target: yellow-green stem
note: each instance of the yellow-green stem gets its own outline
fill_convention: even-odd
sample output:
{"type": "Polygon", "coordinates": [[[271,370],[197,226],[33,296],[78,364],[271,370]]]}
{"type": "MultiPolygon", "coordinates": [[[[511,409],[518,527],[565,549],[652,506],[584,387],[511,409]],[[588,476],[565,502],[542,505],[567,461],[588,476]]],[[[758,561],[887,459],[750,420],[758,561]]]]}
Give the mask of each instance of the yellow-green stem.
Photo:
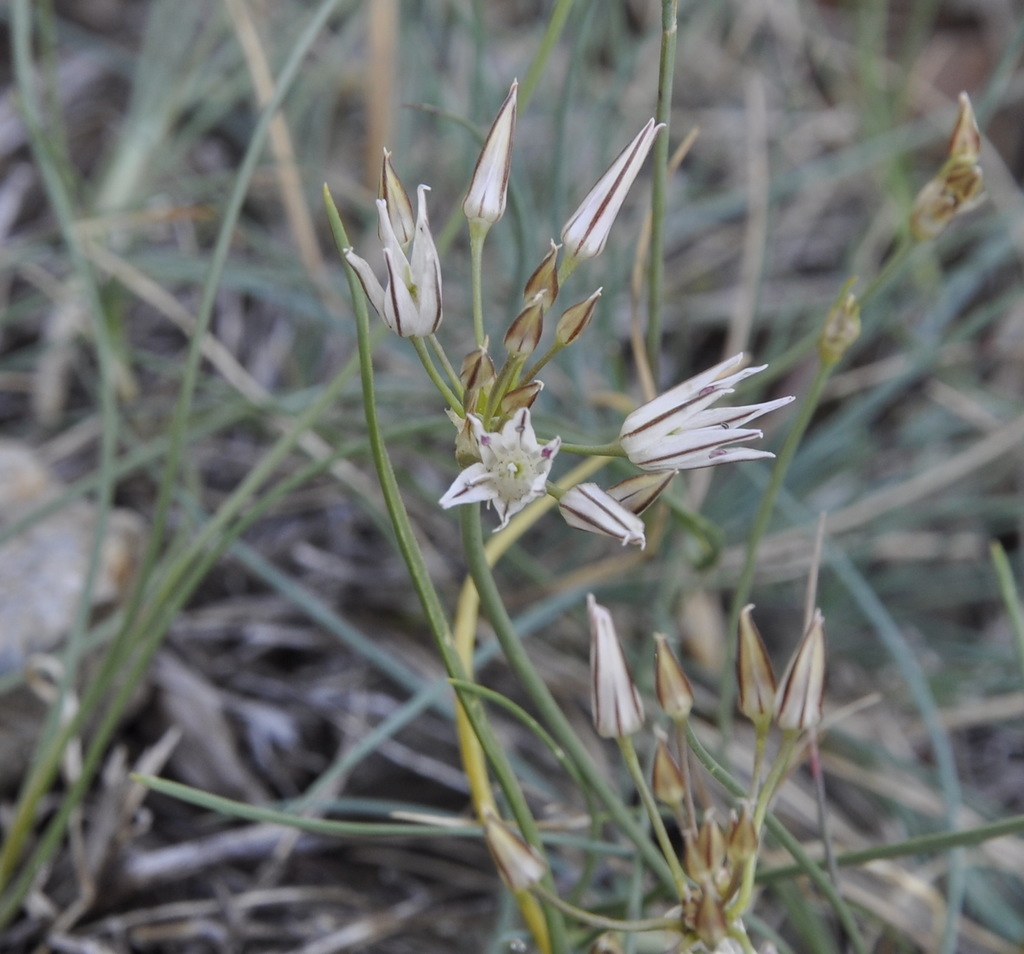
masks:
{"type": "Polygon", "coordinates": [[[660,848],[672,874],[678,896],[681,900],[686,895],[687,881],[657,805],[640,764],[635,747],[630,736],[617,739],[622,755],[653,829],[660,848]]]}

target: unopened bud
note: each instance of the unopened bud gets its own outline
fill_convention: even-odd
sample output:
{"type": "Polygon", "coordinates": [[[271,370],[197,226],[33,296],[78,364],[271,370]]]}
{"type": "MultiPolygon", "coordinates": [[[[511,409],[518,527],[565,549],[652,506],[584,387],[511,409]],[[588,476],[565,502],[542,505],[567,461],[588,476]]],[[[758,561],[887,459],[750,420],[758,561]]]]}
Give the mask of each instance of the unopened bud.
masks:
{"type": "Polygon", "coordinates": [[[785,730],[804,730],[815,725],[821,720],[825,677],[825,640],[822,613],[817,609],[811,623],[789,664],[779,686],[775,703],[775,719],[779,727],[785,730]]]}
{"type": "Polygon", "coordinates": [[[670,484],[677,471],[665,471],[663,472],[644,472],[625,479],[609,488],[608,493],[626,509],[639,516],[651,506],[670,484]]]}
{"type": "MultiPolygon", "coordinates": [[[[415,218],[410,199],[393,166],[390,152],[384,148],[378,191],[378,198],[383,199],[386,205],[387,214],[396,238],[403,249],[409,245],[415,234],[415,218]]],[[[378,234],[381,241],[386,243],[387,237],[379,227],[378,234]]]]}
{"type": "Polygon", "coordinates": [[[752,618],[753,605],[747,605],[741,611],[739,623],[739,637],[736,662],[736,673],[738,689],[738,706],[741,712],[757,726],[766,728],[774,712],[776,684],[771,662],[759,632],[752,618]]]}
{"type": "Polygon", "coordinates": [[[950,140],[947,159],[937,174],[922,188],[913,205],[910,220],[911,235],[918,240],[928,240],[937,237],[955,216],[972,208],[980,201],[983,185],[983,176],[978,162],[982,140],[967,93],[960,93],[958,114],[950,140]]]}
{"type": "Polygon", "coordinates": [[[749,803],[744,802],[739,815],[733,814],[726,838],[726,854],[729,864],[736,868],[740,868],[758,852],[759,840],[749,803]]]}
{"type": "Polygon", "coordinates": [[[497,817],[493,810],[488,809],[485,813],[484,824],[484,832],[486,841],[502,880],[513,893],[525,891],[542,880],[547,870],[545,863],[538,853],[521,838],[515,831],[497,817]]]}
{"type": "Polygon", "coordinates": [[[643,549],[646,544],[644,523],[634,514],[625,509],[595,483],[582,483],[571,488],[559,499],[559,509],[563,517],[571,527],[617,539],[624,545],[634,544],[643,549]]]}
{"type": "Polygon", "coordinates": [[[506,393],[500,403],[501,416],[511,416],[518,410],[531,407],[543,388],[543,382],[539,380],[534,380],[506,393]]]}
{"type": "Polygon", "coordinates": [[[588,617],[591,635],[590,663],[591,667],[592,689],[591,695],[593,720],[598,734],[607,738],[623,738],[633,734],[643,727],[644,719],[643,705],[627,664],[609,610],[598,604],[592,594],[587,599],[588,617]]]}
{"type": "Polygon", "coordinates": [[[559,289],[557,261],[558,251],[562,247],[551,240],[549,251],[529,278],[524,287],[524,301],[529,302],[539,295],[545,310],[550,307],[557,296],[559,289]]]}
{"type": "Polygon", "coordinates": [[[517,93],[518,83],[514,81],[489,131],[477,161],[463,205],[464,213],[471,224],[481,224],[488,228],[502,217],[505,210],[516,116],[517,93]]]}
{"type": "Polygon", "coordinates": [[[655,692],[660,706],[667,715],[676,720],[684,720],[688,718],[694,703],[693,689],[689,680],[671,649],[665,636],[657,632],[654,637],[656,642],[655,659],[655,692]]]}
{"type": "Polygon", "coordinates": [[[463,360],[460,371],[460,379],[466,391],[487,389],[496,377],[495,366],[487,351],[487,341],[483,345],[470,352],[463,360]]]}
{"type": "Polygon", "coordinates": [[[598,300],[602,293],[603,288],[599,288],[586,299],[571,306],[561,315],[555,329],[555,338],[561,345],[566,346],[573,343],[586,329],[592,320],[598,300]]]}
{"type": "Polygon", "coordinates": [[[728,935],[728,925],[722,900],[708,877],[701,881],[701,894],[695,918],[695,929],[698,936],[708,950],[717,950],[719,945],[728,935]]]}
{"type": "Polygon", "coordinates": [[[851,279],[846,284],[828,313],[818,340],[819,355],[823,363],[831,365],[839,361],[848,349],[858,338],[861,330],[860,309],[856,298],[849,290],[855,280],[851,279]]]}
{"type": "Polygon", "coordinates": [[[981,146],[981,136],[969,97],[966,92],[960,92],[958,99],[958,113],[948,148],[948,157],[970,163],[976,163],[980,156],[981,146]]]}
{"type": "Polygon", "coordinates": [[[618,156],[589,192],[579,207],[568,220],[561,233],[567,256],[573,261],[595,257],[603,250],[611,227],[635,178],[663,124],[655,124],[653,117],[618,156]]]}
{"type": "Polygon", "coordinates": [[[504,346],[511,356],[525,357],[530,355],[536,348],[540,340],[543,328],[543,315],[544,311],[540,295],[533,298],[520,312],[512,322],[504,338],[504,346]]]}
{"type": "Polygon", "coordinates": [[[652,771],[652,789],[655,797],[668,806],[674,808],[681,804],[686,794],[685,783],[682,771],[669,749],[665,734],[659,727],[655,731],[657,740],[652,771]]]}

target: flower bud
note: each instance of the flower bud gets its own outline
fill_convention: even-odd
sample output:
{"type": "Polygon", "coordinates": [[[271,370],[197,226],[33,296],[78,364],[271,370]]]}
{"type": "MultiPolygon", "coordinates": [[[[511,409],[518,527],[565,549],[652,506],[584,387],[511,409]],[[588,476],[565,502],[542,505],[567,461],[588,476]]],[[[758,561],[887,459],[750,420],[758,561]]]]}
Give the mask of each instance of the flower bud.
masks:
{"type": "Polygon", "coordinates": [[[655,661],[655,691],[660,706],[667,715],[676,720],[684,720],[688,718],[694,703],[692,687],[684,671],[669,646],[666,637],[657,632],[654,637],[656,642],[655,661]]]}
{"type": "Polygon", "coordinates": [[[555,337],[558,343],[564,346],[571,344],[583,333],[592,321],[598,299],[602,293],[603,288],[599,288],[586,299],[571,306],[561,315],[555,329],[555,337]]]}
{"type": "Polygon", "coordinates": [[[955,216],[974,207],[980,199],[983,187],[983,175],[978,162],[982,140],[967,93],[960,93],[959,110],[948,148],[948,158],[939,171],[922,189],[916,198],[911,211],[910,230],[915,239],[927,240],[937,237],[955,216]]]}
{"type": "MultiPolygon", "coordinates": [[[[394,169],[389,151],[384,149],[377,197],[384,201],[394,235],[402,249],[406,249],[415,235],[415,219],[410,198],[394,169]]],[[[382,243],[387,243],[388,237],[378,223],[378,235],[382,243]]]]}
{"type": "Polygon", "coordinates": [[[587,950],[587,954],[624,954],[624,950],[621,944],[615,935],[609,932],[606,932],[598,937],[587,950]]]}
{"type": "Polygon", "coordinates": [[[482,346],[471,351],[463,360],[460,371],[460,379],[466,391],[485,389],[491,385],[496,377],[495,366],[487,351],[487,341],[482,346]]]}
{"type": "Polygon", "coordinates": [[[557,261],[558,251],[562,247],[551,240],[550,249],[527,281],[524,287],[524,301],[529,302],[539,295],[546,311],[557,297],[559,289],[557,261]]]}
{"type": "Polygon", "coordinates": [[[518,357],[527,357],[535,350],[540,340],[543,328],[543,310],[542,299],[540,295],[536,295],[520,312],[512,322],[504,338],[504,345],[510,355],[518,357]]]}
{"type": "Polygon", "coordinates": [[[821,720],[825,675],[825,640],[822,613],[817,609],[811,623],[789,664],[778,688],[775,703],[775,719],[779,727],[785,730],[803,730],[814,726],[821,720]]]}
{"type": "Polygon", "coordinates": [[[609,488],[608,493],[630,512],[640,515],[648,509],[668,486],[677,472],[672,471],[641,473],[630,477],[609,488]]]}
{"type": "Polygon", "coordinates": [[[738,706],[742,714],[758,726],[766,728],[774,711],[776,684],[771,662],[763,642],[751,615],[753,605],[747,605],[741,611],[739,623],[739,638],[736,662],[736,674],[738,689],[738,706]]]}
{"type": "Polygon", "coordinates": [[[644,523],[639,518],[624,508],[595,483],[582,483],[573,487],[565,493],[559,501],[559,509],[564,519],[573,528],[611,537],[620,541],[623,545],[636,544],[643,550],[646,544],[644,523]]]}
{"type": "Polygon", "coordinates": [[[836,301],[829,310],[818,340],[819,354],[823,363],[830,365],[837,363],[859,336],[861,327],[859,305],[855,296],[848,291],[853,282],[852,278],[844,287],[836,301]]]}
{"type": "Polygon", "coordinates": [[[500,410],[501,416],[511,416],[519,409],[531,407],[544,386],[542,381],[534,380],[506,393],[500,401],[500,410]]]}
{"type": "Polygon", "coordinates": [[[729,864],[735,868],[740,868],[751,858],[756,854],[759,846],[759,839],[749,804],[744,802],[738,815],[733,813],[726,839],[726,854],[729,864]]]}
{"type": "Polygon", "coordinates": [[[501,218],[505,211],[514,131],[515,127],[518,83],[514,81],[489,131],[477,161],[463,205],[463,211],[471,225],[479,224],[487,228],[501,218]]]}
{"type": "Polygon", "coordinates": [[[695,931],[708,950],[717,950],[719,945],[728,935],[728,923],[725,915],[724,904],[717,891],[708,879],[704,879],[701,884],[702,891],[695,919],[695,931]]]}
{"type": "Polygon", "coordinates": [[[530,846],[510,827],[499,819],[492,809],[486,809],[484,820],[484,832],[486,841],[502,880],[513,893],[525,891],[542,880],[547,870],[545,862],[534,849],[530,846]]]}
{"type": "Polygon", "coordinates": [[[637,732],[644,724],[643,705],[627,664],[609,610],[598,604],[592,594],[588,596],[587,605],[591,636],[590,660],[592,683],[592,714],[597,734],[607,738],[623,738],[637,732]]]}
{"type": "Polygon", "coordinates": [[[699,880],[707,874],[714,878],[725,863],[725,838],[712,810],[708,810],[705,814],[694,844],[699,869],[704,873],[694,880],[699,880]]]}
{"type": "Polygon", "coordinates": [[[655,797],[671,808],[676,808],[682,804],[686,792],[684,777],[681,769],[669,749],[664,732],[659,727],[655,731],[657,741],[652,771],[652,789],[655,797]]]}
{"type": "Polygon", "coordinates": [[[596,257],[603,250],[611,227],[635,178],[663,124],[655,124],[653,117],[599,179],[564,226],[561,237],[570,260],[578,260],[596,257]]]}

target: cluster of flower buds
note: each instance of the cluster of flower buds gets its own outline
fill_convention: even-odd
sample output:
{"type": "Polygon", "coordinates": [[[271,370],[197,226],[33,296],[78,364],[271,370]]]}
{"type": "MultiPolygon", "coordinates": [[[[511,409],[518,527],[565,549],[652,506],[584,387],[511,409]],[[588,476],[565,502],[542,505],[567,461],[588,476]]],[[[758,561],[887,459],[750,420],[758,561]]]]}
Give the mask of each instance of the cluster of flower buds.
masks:
{"type": "MultiPolygon", "coordinates": [[[[588,482],[564,491],[547,482],[560,439],[539,441],[533,428],[530,409],[544,386],[537,373],[561,350],[577,342],[590,324],[601,295],[601,288],[561,312],[547,349],[540,356],[546,316],[558,298],[561,282],[579,263],[602,253],[613,224],[662,126],[651,119],[619,154],[568,219],[561,232],[562,245],[553,242],[526,283],[521,307],[502,337],[506,358],[497,368],[481,325],[476,325],[476,347],[466,355],[449,400],[449,414],[457,428],[456,457],[462,470],[440,501],[442,508],[482,501],[496,509],[500,529],[527,504],[550,492],[558,498],[560,512],[570,526],[643,548],[647,542],[641,514],[664,492],[676,471],[773,456],[742,445],[763,435],[747,423],[789,402],[789,398],[733,408],[711,408],[734,385],[762,368],[739,369],[744,356],[735,356],[672,389],[628,415],[619,436],[620,452],[644,472],[606,489],[588,482]]],[[[425,185],[419,186],[416,214],[386,150],[381,169],[377,212],[385,275],[383,284],[366,261],[348,247],[344,251],[370,302],[391,330],[406,338],[432,337],[442,319],[441,267],[427,217],[425,185]]],[[[471,247],[478,255],[486,232],[503,216],[506,206],[516,120],[518,86],[514,81],[486,136],[461,207],[470,225],[471,247]]]]}
{"type": "Polygon", "coordinates": [[[979,164],[981,137],[968,95],[963,91],[959,96],[959,110],[947,151],[947,158],[937,174],[922,188],[914,202],[910,218],[910,232],[917,240],[927,240],[937,237],[954,217],[975,207],[982,198],[983,178],[979,164]]]}
{"type": "MultiPolygon", "coordinates": [[[[770,659],[747,606],[741,616],[737,667],[739,710],[754,723],[761,743],[773,724],[782,730],[784,740],[766,783],[762,784],[760,756],[756,759],[749,799],[740,801],[722,825],[711,808],[698,821],[688,780],[686,727],[694,702],[693,688],[663,635],[656,635],[654,682],[658,704],[674,725],[675,752],[662,728],[655,727],[656,742],[650,788],[655,798],[673,812],[683,836],[682,870],[685,874],[679,905],[669,916],[678,920],[680,934],[711,949],[743,930],[741,918],[748,904],[765,811],[790,759],[799,734],[816,726],[821,721],[825,671],[825,640],[821,611],[815,612],[781,679],[776,681],[770,659]]],[[[626,741],[644,725],[644,707],[625,660],[610,613],[589,595],[587,605],[591,636],[592,702],[594,726],[600,735],[626,741]]]]}

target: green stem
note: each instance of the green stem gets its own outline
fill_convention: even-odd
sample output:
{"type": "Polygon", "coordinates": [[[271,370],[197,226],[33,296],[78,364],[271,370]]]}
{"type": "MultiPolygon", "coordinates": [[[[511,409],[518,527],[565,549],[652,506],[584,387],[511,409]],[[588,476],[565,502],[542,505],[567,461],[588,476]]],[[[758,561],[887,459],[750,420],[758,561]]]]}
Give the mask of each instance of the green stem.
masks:
{"type": "Polygon", "coordinates": [[[616,739],[625,762],[652,826],[663,855],[671,871],[675,883],[677,896],[681,899],[687,895],[687,881],[669,836],[655,799],[641,767],[635,747],[630,737],[616,739]]]}
{"type": "Polygon", "coordinates": [[[430,344],[453,388],[458,394],[462,395],[462,382],[460,376],[451,363],[444,349],[434,333],[429,336],[430,344]]]}
{"type": "Polygon", "coordinates": [[[518,94],[518,110],[525,112],[526,107],[535,90],[550,56],[555,47],[567,20],[573,4],[573,0],[557,0],[544,34],[536,50],[518,94]]]}
{"type": "Polygon", "coordinates": [[[511,668],[524,687],[551,732],[577,766],[578,770],[621,830],[636,846],[652,870],[667,887],[674,890],[674,880],[667,864],[631,812],[601,774],[527,654],[503,603],[484,551],[478,505],[462,506],[463,544],[469,572],[475,583],[482,607],[491,624],[511,668]]]}
{"type": "MultiPolygon", "coordinates": [[[[833,907],[841,924],[857,954],[868,954],[868,948],[859,931],[857,924],[849,907],[825,873],[807,854],[794,836],[773,816],[767,814],[764,826],[797,863],[800,872],[806,875],[833,907]]],[[[690,725],[687,729],[687,736],[691,749],[710,775],[735,797],[743,798],[745,788],[731,776],[715,759],[699,740],[690,725]]]]}
{"type": "MultiPolygon", "coordinates": [[[[356,324],[364,412],[371,451],[385,503],[395,534],[397,543],[426,616],[429,627],[446,671],[454,680],[469,681],[457,652],[448,620],[419,548],[384,441],[377,411],[370,343],[369,316],[365,296],[355,272],[346,265],[356,324]]],[[[524,838],[542,857],[546,857],[538,828],[504,750],[490,725],[480,699],[473,694],[456,691],[467,717],[489,761],[524,838]]],[[[339,250],[350,245],[335,204],[325,185],[324,196],[329,222],[339,250]]],[[[554,911],[547,908],[545,912],[554,950],[563,952],[566,948],[564,923],[554,911]]]]}
{"type": "Polygon", "coordinates": [[[486,230],[480,230],[478,222],[471,222],[470,228],[471,283],[472,295],[472,315],[475,343],[478,348],[483,347],[486,338],[483,311],[482,284],[482,254],[486,230]]]}
{"type": "Polygon", "coordinates": [[[1004,548],[997,540],[990,545],[990,554],[996,573],[1003,602],[1010,621],[1022,676],[1024,679],[1024,610],[1014,579],[1012,570],[1004,548]]]}
{"type": "Polygon", "coordinates": [[[526,384],[532,381],[545,366],[551,360],[566,346],[555,339],[551,344],[545,354],[523,374],[522,379],[526,384]]]}
{"type": "MultiPolygon", "coordinates": [[[[573,905],[538,884],[530,889],[531,893],[582,923],[605,930],[627,933],[635,933],[659,930],[679,931],[682,922],[677,918],[659,918],[620,920],[597,915],[573,905]]],[[[697,938],[687,935],[682,939],[692,944],[697,938]]]]}
{"type": "Polygon", "coordinates": [[[458,396],[451,389],[438,370],[433,361],[423,338],[419,337],[411,337],[411,341],[426,372],[451,409],[461,415],[463,411],[462,403],[458,396]]]}
{"type": "Polygon", "coordinates": [[[676,55],[678,0],[662,0],[662,35],[659,66],[659,76],[656,120],[667,125],[654,142],[652,162],[652,200],[648,279],[648,321],[646,342],[648,363],[657,381],[661,344],[661,318],[663,291],[664,249],[664,228],[669,157],[671,108],[673,79],[676,55]]]}

